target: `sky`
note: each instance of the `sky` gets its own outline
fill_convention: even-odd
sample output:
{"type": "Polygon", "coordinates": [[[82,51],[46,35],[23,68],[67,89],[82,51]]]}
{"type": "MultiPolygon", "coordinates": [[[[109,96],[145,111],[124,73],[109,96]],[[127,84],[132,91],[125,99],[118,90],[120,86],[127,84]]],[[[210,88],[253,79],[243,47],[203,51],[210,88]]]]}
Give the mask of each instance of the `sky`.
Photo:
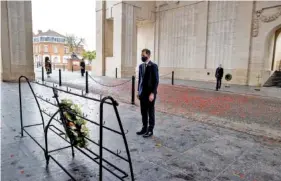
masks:
{"type": "Polygon", "coordinates": [[[73,34],[79,37],[85,38],[86,44],[85,46],[86,50],[96,50],[95,43],[96,16],[95,12],[96,0],[32,0],[32,8],[33,28],[33,32],[36,33],[40,30],[45,31],[51,29],[63,35],[69,34],[73,34]]]}

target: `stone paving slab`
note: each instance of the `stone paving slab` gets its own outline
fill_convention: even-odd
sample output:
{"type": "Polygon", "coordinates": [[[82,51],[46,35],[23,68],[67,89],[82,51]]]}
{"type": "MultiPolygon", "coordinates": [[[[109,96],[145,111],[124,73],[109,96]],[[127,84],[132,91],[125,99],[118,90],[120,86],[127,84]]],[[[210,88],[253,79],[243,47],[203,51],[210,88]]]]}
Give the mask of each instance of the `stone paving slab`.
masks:
{"type": "MultiPolygon", "coordinates": [[[[250,181],[262,181],[267,180],[280,181],[281,175],[281,165],[280,161],[281,153],[281,147],[280,143],[270,140],[265,140],[239,132],[209,125],[197,122],[192,119],[171,115],[165,113],[157,112],[156,119],[155,136],[150,139],[145,139],[134,134],[141,126],[139,108],[131,105],[120,103],[119,110],[123,124],[125,130],[130,130],[126,136],[128,142],[136,180],[143,181],[159,181],[208,180],[212,181],[233,180],[241,181],[246,179],[250,181]]],[[[59,180],[57,181],[69,180],[69,177],[50,159],[49,171],[46,170],[44,156],[42,150],[28,137],[20,138],[19,135],[20,130],[18,96],[18,88],[17,84],[13,84],[1,83],[1,109],[2,113],[1,122],[1,176],[2,180],[59,180]]],[[[73,159],[71,158],[70,149],[56,152],[55,156],[80,180],[97,180],[97,166],[81,155],[76,150],[77,156],[73,159]]],[[[23,89],[26,93],[23,100],[24,110],[24,118],[25,124],[40,122],[40,116],[36,108],[36,104],[24,83],[23,89]]],[[[121,139],[112,134],[105,132],[104,144],[114,150],[120,149],[123,156],[125,152],[121,139]]],[[[83,106],[83,110],[90,112],[88,116],[97,120],[97,111],[93,110],[97,108],[99,104],[93,104],[93,101],[84,101],[76,98],[75,101],[83,106]]],[[[117,129],[116,118],[113,117],[112,107],[106,106],[104,115],[105,125],[117,129]]],[[[109,160],[127,171],[129,169],[127,164],[109,154],[105,154],[105,158],[109,160]]],[[[54,135],[50,135],[50,148],[56,148],[64,143],[54,135]]],[[[36,127],[31,133],[35,134],[37,139],[42,142],[43,138],[41,134],[43,134],[41,127],[36,127]]],[[[41,92],[46,98],[51,95],[50,91],[35,85],[34,88],[36,92],[41,92]]],[[[91,138],[96,139],[99,133],[97,129],[89,124],[91,138]]],[[[105,173],[106,177],[105,180],[113,181],[118,180],[108,173],[105,173]]],[[[44,104],[40,104],[50,112],[55,111],[44,104]]],[[[66,96],[60,93],[60,99],[66,96]]],[[[91,147],[94,151],[97,148],[91,147]]]]}

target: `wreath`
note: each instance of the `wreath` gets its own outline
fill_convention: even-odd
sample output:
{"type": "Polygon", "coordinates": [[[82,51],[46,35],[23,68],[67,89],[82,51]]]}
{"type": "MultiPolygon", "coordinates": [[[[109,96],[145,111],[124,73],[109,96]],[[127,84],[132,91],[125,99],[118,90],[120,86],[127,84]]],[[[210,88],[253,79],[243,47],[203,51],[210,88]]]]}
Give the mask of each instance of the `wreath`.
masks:
{"type": "Polygon", "coordinates": [[[227,81],[230,81],[232,79],[232,75],[231,74],[227,74],[225,77],[226,82],[227,81]]]}
{"type": "Polygon", "coordinates": [[[76,146],[83,148],[87,146],[87,140],[84,138],[89,136],[89,130],[86,126],[87,121],[81,118],[82,117],[82,113],[81,108],[79,105],[73,103],[71,100],[67,99],[62,99],[60,105],[59,105],[63,115],[61,115],[61,119],[65,129],[66,133],[66,137],[68,137],[73,145],[76,146]]]}

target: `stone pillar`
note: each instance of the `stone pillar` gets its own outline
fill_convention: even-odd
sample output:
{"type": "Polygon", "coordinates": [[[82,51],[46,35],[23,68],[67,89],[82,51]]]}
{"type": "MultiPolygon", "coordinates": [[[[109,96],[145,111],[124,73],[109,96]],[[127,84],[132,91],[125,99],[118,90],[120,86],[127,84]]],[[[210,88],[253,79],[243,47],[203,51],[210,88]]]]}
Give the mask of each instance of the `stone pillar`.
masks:
{"type": "Polygon", "coordinates": [[[31,1],[1,1],[1,77],[3,81],[9,81],[13,82],[18,80],[19,76],[24,75],[31,80],[35,79],[34,67],[33,56],[33,47],[32,43],[33,39],[32,30],[32,14],[31,1]]]}
{"type": "Polygon", "coordinates": [[[104,76],[105,74],[105,18],[106,14],[105,9],[105,5],[106,1],[96,1],[96,59],[93,61],[92,66],[92,74],[98,76],[104,76]]]}
{"type": "MultiPolygon", "coordinates": [[[[126,30],[125,28],[122,34],[123,40],[122,45],[123,51],[125,56],[122,61],[122,73],[121,77],[130,77],[135,74],[136,67],[137,63],[137,32],[136,17],[136,13],[137,7],[133,6],[129,4],[123,4],[123,8],[124,8],[122,12],[123,18],[123,20],[125,24],[126,30]]],[[[155,32],[151,32],[152,34],[155,32]]]]}
{"type": "Polygon", "coordinates": [[[121,62],[120,63],[120,68],[121,72],[119,72],[121,77],[129,77],[135,74],[135,69],[137,62],[137,37],[136,14],[136,7],[130,4],[124,3],[120,3],[118,6],[118,11],[115,12],[114,21],[114,55],[115,61],[121,62]]]}
{"type": "Polygon", "coordinates": [[[96,23],[96,53],[97,51],[96,59],[93,64],[93,75],[99,75],[97,76],[105,75],[110,76],[111,74],[115,76],[115,69],[118,68],[118,77],[129,77],[134,75],[136,64],[137,39],[136,18],[135,6],[125,3],[121,2],[117,3],[118,2],[113,3],[110,1],[96,1],[96,23]]]}

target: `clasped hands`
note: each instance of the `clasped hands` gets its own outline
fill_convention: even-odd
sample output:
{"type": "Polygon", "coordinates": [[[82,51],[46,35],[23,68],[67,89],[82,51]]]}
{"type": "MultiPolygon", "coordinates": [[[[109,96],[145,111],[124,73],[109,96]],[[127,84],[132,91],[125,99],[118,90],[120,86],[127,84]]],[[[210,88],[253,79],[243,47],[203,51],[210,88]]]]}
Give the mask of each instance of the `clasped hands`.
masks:
{"type": "MultiPolygon", "coordinates": [[[[154,99],[154,93],[151,93],[149,97],[149,101],[152,102],[154,99]]],[[[137,96],[139,100],[140,98],[138,93],[138,96],[137,96]]]]}

